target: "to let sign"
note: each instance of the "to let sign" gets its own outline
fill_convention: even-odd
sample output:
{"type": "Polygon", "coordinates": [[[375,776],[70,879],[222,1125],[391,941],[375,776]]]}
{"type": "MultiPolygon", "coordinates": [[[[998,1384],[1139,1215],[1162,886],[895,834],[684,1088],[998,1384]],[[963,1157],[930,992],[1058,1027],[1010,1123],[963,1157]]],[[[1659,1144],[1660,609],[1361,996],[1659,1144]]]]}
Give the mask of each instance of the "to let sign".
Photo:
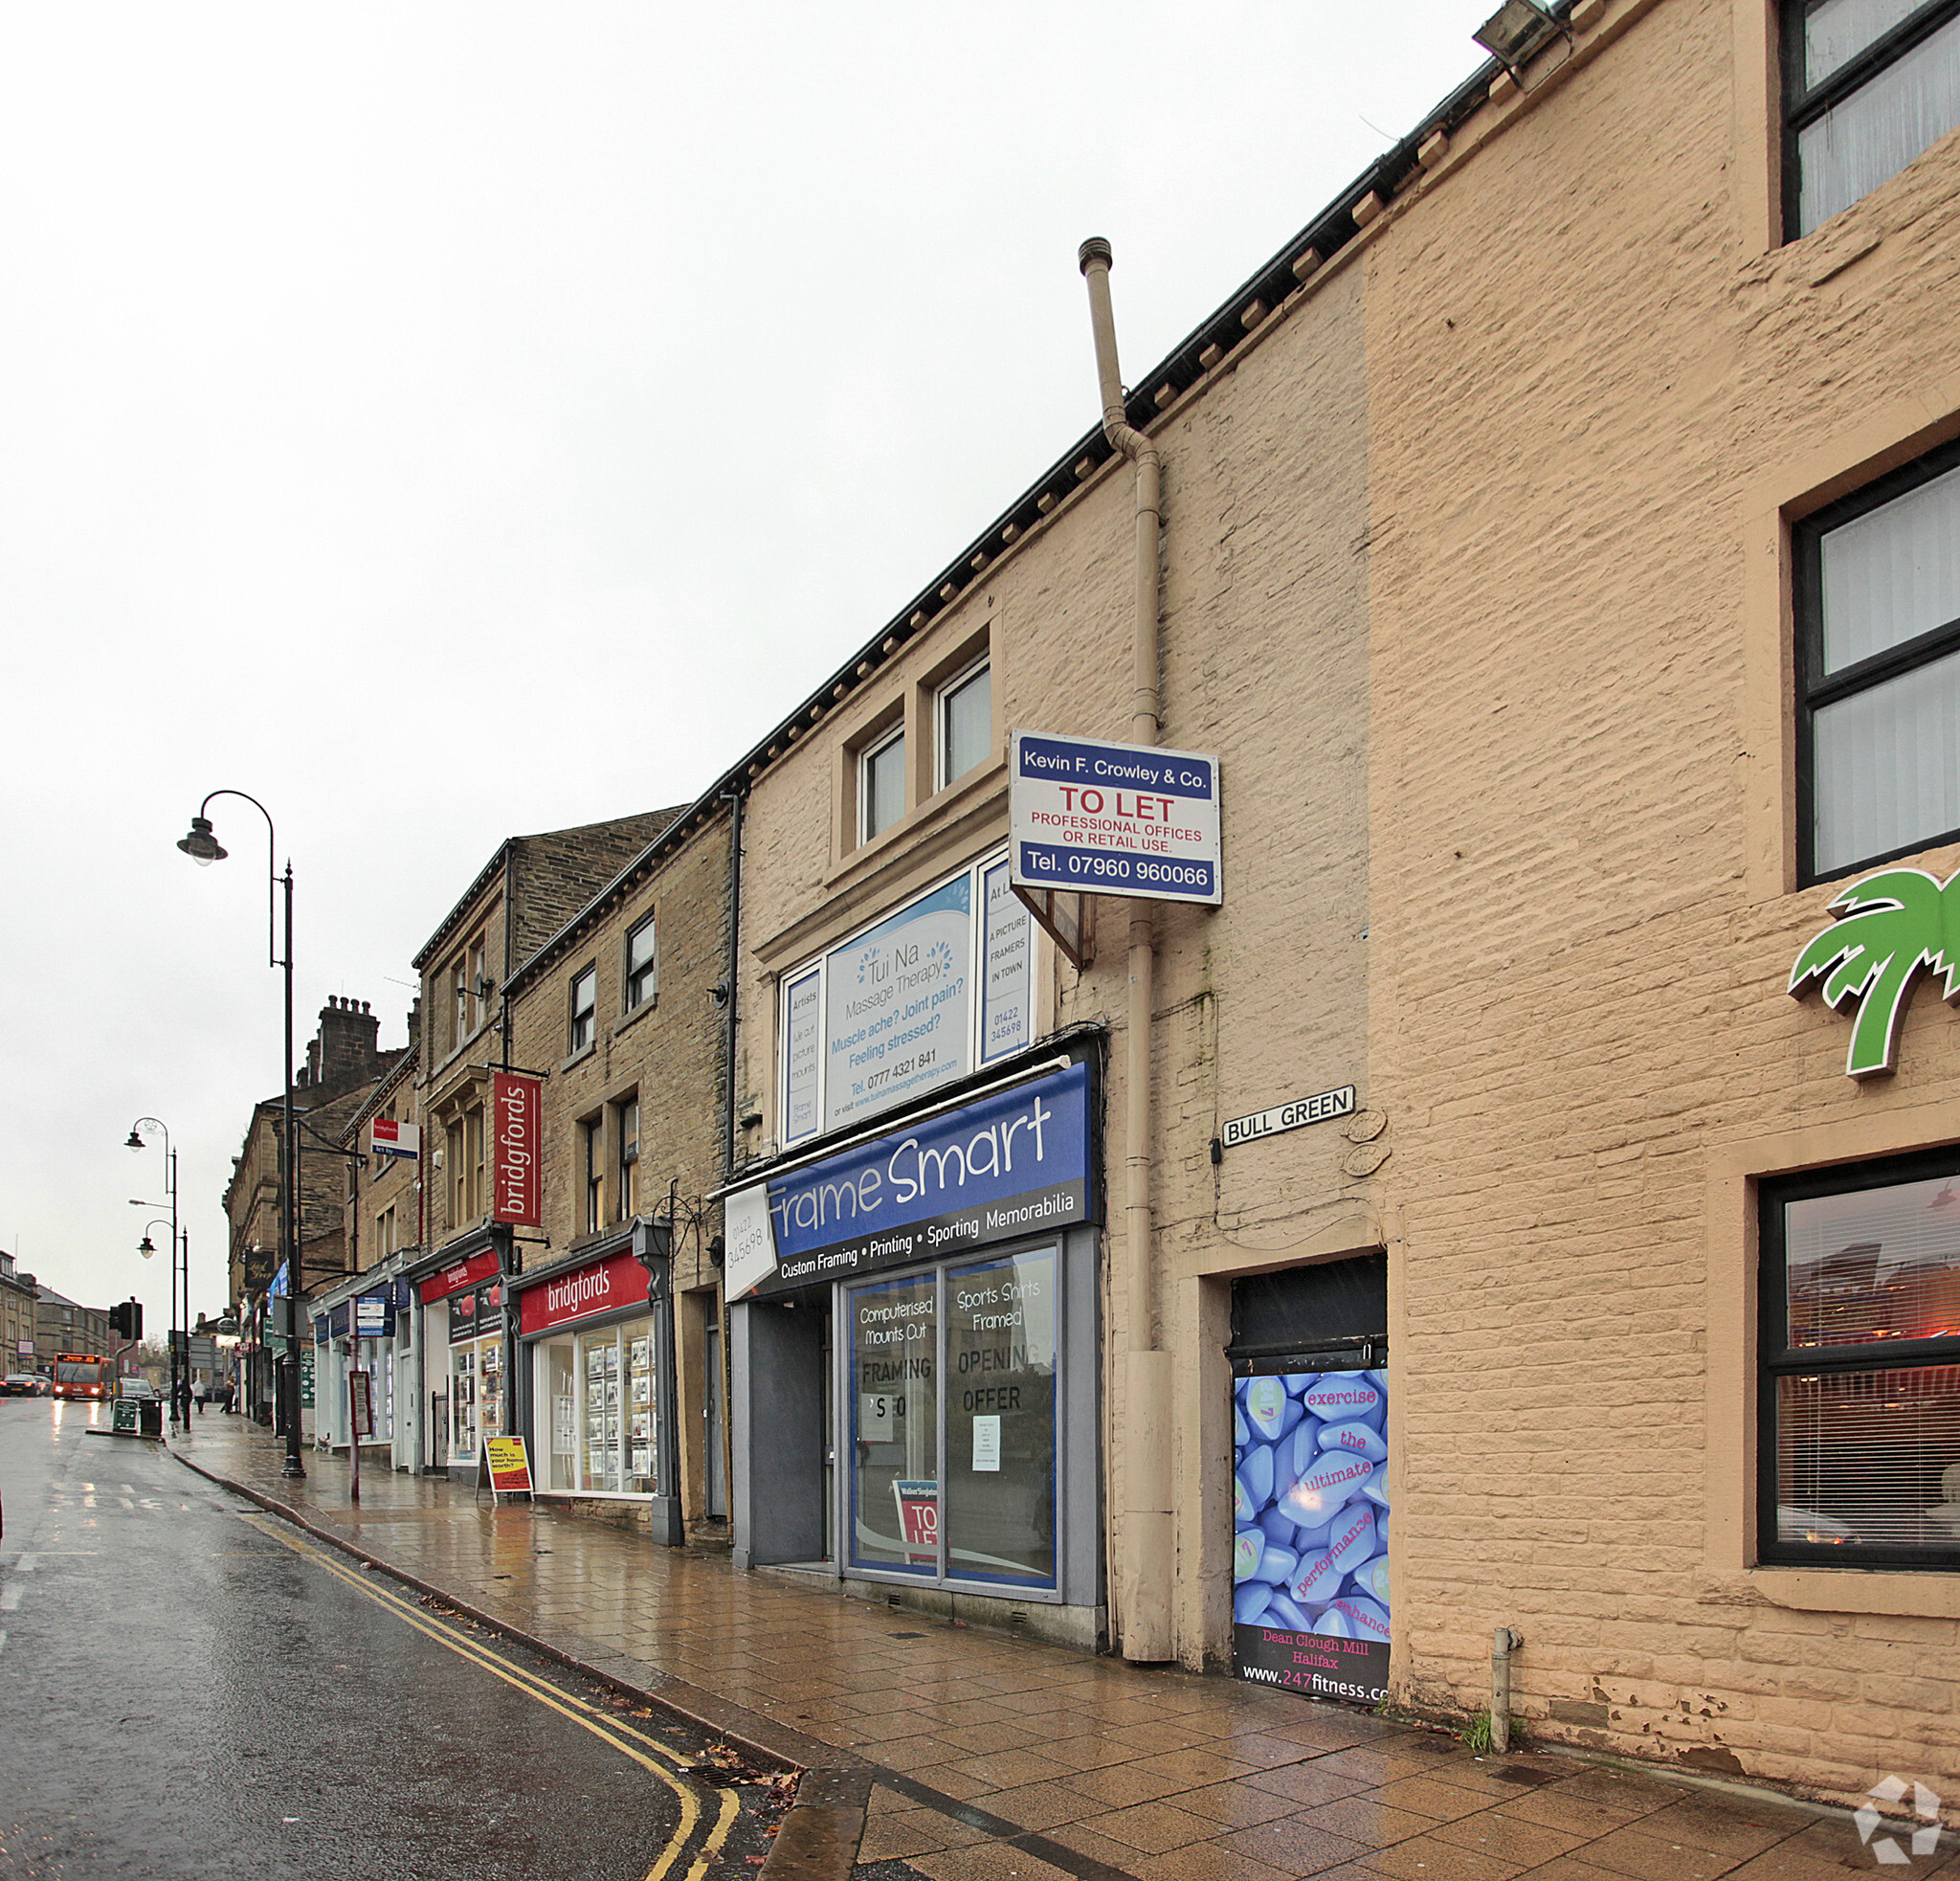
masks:
{"type": "Polygon", "coordinates": [[[541,1135],[541,1081],[533,1076],[496,1071],[491,1079],[494,1135],[491,1220],[508,1226],[542,1226],[541,1135]]]}
{"type": "Polygon", "coordinates": [[[1217,759],[1213,756],[1146,746],[1123,745],[1018,730],[1013,734],[1011,779],[1011,881],[1017,887],[1215,905],[1222,903],[1217,759]]]}

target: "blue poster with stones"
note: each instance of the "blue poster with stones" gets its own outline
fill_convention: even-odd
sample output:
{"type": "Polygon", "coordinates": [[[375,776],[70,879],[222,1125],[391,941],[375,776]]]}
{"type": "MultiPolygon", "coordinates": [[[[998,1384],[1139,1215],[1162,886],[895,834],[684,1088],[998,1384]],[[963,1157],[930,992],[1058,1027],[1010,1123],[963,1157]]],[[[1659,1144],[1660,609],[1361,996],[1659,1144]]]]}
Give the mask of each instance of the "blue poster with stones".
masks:
{"type": "Polygon", "coordinates": [[[1386,1697],[1389,1668],[1391,1514],[1386,1474],[1388,1386],[1385,1372],[1371,1370],[1250,1377],[1235,1380],[1235,1462],[1234,1633],[1235,1670],[1244,1680],[1373,1705],[1386,1697]]]}

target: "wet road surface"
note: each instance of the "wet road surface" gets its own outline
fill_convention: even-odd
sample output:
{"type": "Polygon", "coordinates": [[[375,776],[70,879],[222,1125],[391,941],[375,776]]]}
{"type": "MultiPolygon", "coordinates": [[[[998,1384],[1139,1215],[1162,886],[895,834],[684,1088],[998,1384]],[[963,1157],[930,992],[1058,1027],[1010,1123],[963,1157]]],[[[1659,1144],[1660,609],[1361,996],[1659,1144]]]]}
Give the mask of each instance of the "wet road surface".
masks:
{"type": "Polygon", "coordinates": [[[192,1473],[150,1443],[88,1434],[107,1408],[0,1400],[0,1874],[7,1881],[111,1881],[111,1877],[342,1875],[386,1881],[490,1881],[544,1875],[569,1881],[691,1881],[756,1872],[765,1789],[716,1785],[687,1774],[709,1739],[677,1718],[636,1709],[443,1611],[192,1473]]]}

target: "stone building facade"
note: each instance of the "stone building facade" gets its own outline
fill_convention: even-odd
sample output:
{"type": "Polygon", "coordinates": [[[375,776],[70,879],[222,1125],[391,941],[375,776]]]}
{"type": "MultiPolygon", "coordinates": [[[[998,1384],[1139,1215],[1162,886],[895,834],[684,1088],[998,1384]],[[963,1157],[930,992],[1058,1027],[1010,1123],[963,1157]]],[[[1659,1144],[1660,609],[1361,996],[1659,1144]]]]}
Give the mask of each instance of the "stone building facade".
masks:
{"type": "Polygon", "coordinates": [[[519,1231],[523,1276],[511,1288],[516,1332],[516,1424],[529,1434],[540,1485],[593,1512],[643,1524],[658,1540],[719,1539],[726,1534],[725,1339],[720,1267],[719,1212],[711,1199],[725,1171],[730,807],[710,799],[678,817],[511,976],[512,1062],[546,1074],[542,1086],[542,1228],[519,1231]],[[605,1377],[598,1404],[589,1403],[586,1365],[611,1363],[617,1349],[621,1404],[613,1430],[605,1377]],[[656,1286],[638,1259],[653,1236],[665,1244],[656,1286]]]}
{"type": "MultiPolygon", "coordinates": [[[[1914,953],[1946,972],[1939,885],[1960,865],[1960,751],[1942,689],[1960,626],[1952,560],[1960,387],[1951,370],[1959,134],[1861,89],[1960,27],[1937,5],[1830,40],[1824,24],[1750,0],[1582,0],[1480,73],[1123,394],[1118,411],[1163,460],[1155,743],[1221,757],[1224,906],[1159,908],[1147,929],[1148,1052],[1136,1050],[1132,910],[1103,899],[1082,966],[1038,936],[1021,1041],[991,1066],[976,1030],[954,1075],[896,1108],[835,1101],[810,1049],[856,1071],[876,1044],[829,1025],[834,985],[943,894],[971,922],[1007,837],[1006,739],[1015,728],[1122,741],[1131,731],[1135,476],[1099,432],[1071,449],[730,773],[746,792],[736,1084],[744,1194],[729,1197],[738,1559],[806,1567],[865,1591],[1200,1666],[1239,1664],[1249,1632],[1340,1653],[1379,1643],[1395,1697],[1456,1714],[1489,1703],[1493,1629],[1511,1631],[1514,1705],[1535,1735],[1854,1798],[1885,1774],[1939,1780],[1960,1753],[1960,1257],[1938,1214],[1959,1188],[1960,1035],[1931,998],[1895,1005],[1914,953]],[[1073,1227],[1092,1273],[1092,1422],[1073,1434],[1059,1334],[1040,1387],[1049,1554],[1006,1574],[935,1527],[999,1460],[1007,1425],[969,1433],[950,1379],[907,1402],[958,1431],[906,1454],[867,1338],[898,1314],[952,1362],[958,1264],[907,1267],[840,1227],[792,1262],[798,1218],[869,1206],[854,1170],[1067,1063],[1089,1066],[1097,1188],[1073,1227]],[[1329,1536],[1273,1488],[1299,1428],[1366,1459],[1352,1533],[1329,1536]],[[992,689],[985,757],[947,769],[947,691],[984,666],[992,689]],[[1101,1554],[1071,1591],[1058,1513],[1085,1444],[1101,1554]],[[1147,1243],[1124,1193],[1131,1096],[1147,1066],[1147,1243]],[[1297,1097],[1347,1091],[1312,1127],[1227,1130],[1297,1097]],[[732,1279],[740,1212],[765,1252],[749,1291],[732,1279]]],[[[991,973],[995,930],[977,925],[954,956],[991,973]]]]}
{"type": "Polygon", "coordinates": [[[36,1370],[35,1312],[36,1286],[33,1274],[19,1274],[14,1255],[0,1250],[0,1368],[10,1372],[27,1372],[36,1370]]]}
{"type": "Polygon", "coordinates": [[[502,1434],[508,1414],[506,1369],[511,1355],[501,1286],[520,1257],[512,1242],[493,1230],[489,1203],[492,1070],[510,1063],[508,982],[518,970],[672,821],[675,811],[658,811],[505,840],[433,933],[413,962],[422,981],[419,1059],[412,1098],[403,1093],[402,1116],[412,1116],[422,1133],[419,1252],[403,1276],[416,1288],[419,1467],[475,1473],[483,1436],[502,1434]]]}

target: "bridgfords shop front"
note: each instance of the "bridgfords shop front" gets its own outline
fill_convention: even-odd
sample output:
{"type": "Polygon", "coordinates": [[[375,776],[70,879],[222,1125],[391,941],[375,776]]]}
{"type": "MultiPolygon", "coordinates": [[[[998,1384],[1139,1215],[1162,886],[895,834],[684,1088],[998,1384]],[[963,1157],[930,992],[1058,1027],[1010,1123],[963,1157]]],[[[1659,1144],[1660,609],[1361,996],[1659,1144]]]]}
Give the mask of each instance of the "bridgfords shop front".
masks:
{"type": "Polygon", "coordinates": [[[1098,1422],[1098,1189],[1092,1167],[1091,1067],[1052,1056],[1020,1077],[926,1109],[819,1159],[778,1171],[727,1196],[727,1284],[731,1299],[735,1551],[739,1565],[795,1567],[867,1598],[1094,1647],[1103,1636],[1098,1422]]]}
{"type": "Polygon", "coordinates": [[[534,1482],[541,1498],[560,1498],[590,1505],[647,1530],[652,1539],[677,1547],[685,1540],[679,1489],[673,1326],[666,1260],[651,1222],[636,1220],[622,1236],[518,1281],[518,1426],[527,1436],[534,1482]]]}

